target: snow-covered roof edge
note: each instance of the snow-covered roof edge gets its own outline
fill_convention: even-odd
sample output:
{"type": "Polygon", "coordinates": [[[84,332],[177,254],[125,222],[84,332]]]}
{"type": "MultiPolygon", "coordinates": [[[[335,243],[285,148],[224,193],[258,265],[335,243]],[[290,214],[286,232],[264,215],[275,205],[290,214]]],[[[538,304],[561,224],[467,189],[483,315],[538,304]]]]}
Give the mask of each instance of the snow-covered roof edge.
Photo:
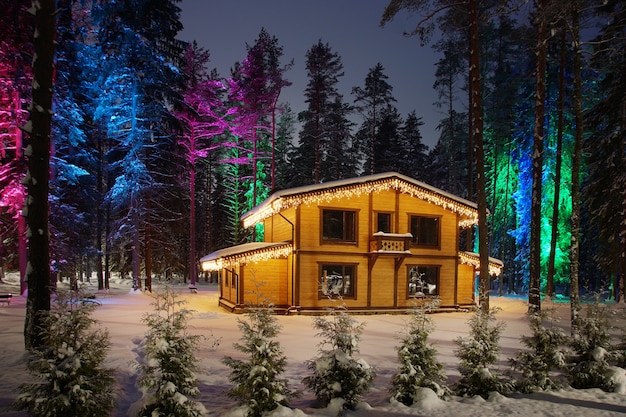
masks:
{"type": "Polygon", "coordinates": [[[289,255],[293,249],[291,241],[267,243],[269,242],[257,242],[247,243],[226,248],[215,251],[203,257],[199,261],[203,270],[207,271],[218,270],[232,265],[238,263],[242,264],[264,260],[280,258],[289,255]]]}
{"type": "MultiPolygon", "coordinates": [[[[478,270],[480,266],[480,256],[477,252],[461,251],[459,254],[459,259],[461,263],[472,266],[478,270]]],[[[504,263],[500,260],[496,258],[489,257],[489,274],[499,276],[504,268],[504,263]]]]}
{"type": "MultiPolygon", "coordinates": [[[[298,187],[277,191],[257,206],[240,216],[245,228],[249,227],[282,210],[302,204],[308,203],[307,199],[296,198],[300,196],[312,196],[311,200],[328,200],[336,197],[336,192],[325,198],[320,197],[326,191],[341,189],[353,189],[359,186],[372,186],[366,192],[372,191],[376,184],[385,185],[389,188],[394,188],[411,195],[419,197],[453,211],[458,212],[464,217],[471,218],[470,224],[475,224],[477,220],[477,204],[473,202],[396,172],[382,173],[298,187]]],[[[356,189],[353,194],[360,194],[356,189]]]]}

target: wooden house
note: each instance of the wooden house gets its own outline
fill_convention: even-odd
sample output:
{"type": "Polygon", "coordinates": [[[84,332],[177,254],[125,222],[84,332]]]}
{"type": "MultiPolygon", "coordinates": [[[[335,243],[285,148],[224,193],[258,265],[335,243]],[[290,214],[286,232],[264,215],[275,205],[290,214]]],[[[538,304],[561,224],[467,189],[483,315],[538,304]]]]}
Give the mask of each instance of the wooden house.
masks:
{"type": "MultiPolygon", "coordinates": [[[[294,188],[276,192],[258,206],[243,215],[241,219],[245,228],[263,225],[265,241],[240,245],[216,251],[200,259],[202,270],[219,272],[219,304],[230,311],[240,311],[248,303],[271,302],[277,308],[292,313],[318,312],[332,306],[334,298],[341,298],[350,311],[371,312],[403,311],[415,304],[434,297],[439,298],[440,308],[457,308],[474,304],[474,282],[479,263],[478,254],[459,250],[460,230],[477,225],[478,215],[476,204],[400,174],[391,172],[294,188]]],[[[500,275],[502,262],[490,258],[490,273],[500,275]]]]}

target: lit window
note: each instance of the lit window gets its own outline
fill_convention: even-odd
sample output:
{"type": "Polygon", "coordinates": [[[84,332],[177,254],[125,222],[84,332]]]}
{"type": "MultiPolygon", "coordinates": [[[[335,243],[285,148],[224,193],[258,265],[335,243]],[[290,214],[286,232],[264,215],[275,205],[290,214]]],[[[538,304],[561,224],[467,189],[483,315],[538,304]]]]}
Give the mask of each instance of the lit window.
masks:
{"type": "Polygon", "coordinates": [[[439,247],[440,225],[440,217],[416,216],[410,216],[410,231],[412,235],[412,245],[417,246],[439,247]]]}
{"type": "Polygon", "coordinates": [[[407,291],[408,297],[421,297],[434,296],[439,294],[439,266],[425,266],[409,265],[408,268],[408,280],[407,278],[408,287],[407,291]]]}
{"type": "Polygon", "coordinates": [[[355,294],[356,276],[355,277],[356,266],[353,264],[320,264],[320,270],[319,293],[320,298],[331,297],[344,297],[353,298],[355,294]]]}
{"type": "Polygon", "coordinates": [[[322,212],[322,241],[347,242],[356,242],[356,211],[331,210],[325,209],[322,212]]]}

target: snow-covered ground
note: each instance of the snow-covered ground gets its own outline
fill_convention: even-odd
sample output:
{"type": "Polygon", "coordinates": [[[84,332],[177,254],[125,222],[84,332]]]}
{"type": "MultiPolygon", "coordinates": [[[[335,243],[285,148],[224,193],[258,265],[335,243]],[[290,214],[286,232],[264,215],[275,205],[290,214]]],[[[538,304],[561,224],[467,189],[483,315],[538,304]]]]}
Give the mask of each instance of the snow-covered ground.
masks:
{"type": "MultiPolygon", "coordinates": [[[[480,398],[454,398],[446,403],[426,396],[422,403],[411,408],[389,402],[390,379],[398,367],[395,346],[408,318],[402,315],[356,316],[366,323],[360,346],[360,356],[377,368],[378,373],[373,387],[357,410],[345,414],[349,416],[443,416],[478,415],[482,417],[501,416],[565,416],[569,417],[626,415],[626,394],[607,393],[597,389],[583,390],[564,389],[559,391],[507,397],[494,395],[487,400],[480,398]]],[[[240,337],[235,315],[224,312],[217,307],[217,291],[215,285],[200,282],[198,294],[191,294],[183,283],[179,285],[181,297],[188,301],[187,307],[197,311],[189,324],[191,332],[208,337],[197,352],[202,371],[199,376],[201,394],[199,398],[211,416],[240,417],[246,412],[224,394],[229,387],[229,369],[220,362],[224,355],[241,356],[231,347],[240,337]]],[[[138,347],[147,328],[141,321],[143,314],[151,310],[151,295],[143,293],[131,293],[129,281],[112,283],[111,293],[96,295],[102,304],[95,314],[101,325],[109,330],[112,344],[106,366],[116,368],[118,397],[114,416],[132,416],[140,404],[141,395],[135,386],[136,375],[129,363],[138,357],[138,347]]],[[[14,274],[9,274],[0,285],[0,293],[12,292],[14,296],[10,305],[0,303],[0,415],[26,417],[25,413],[5,409],[15,398],[18,385],[29,379],[25,364],[23,333],[25,298],[18,295],[18,283],[14,274]]],[[[301,396],[290,403],[292,408],[273,411],[271,417],[313,416],[336,416],[336,410],[315,408],[314,395],[306,390],[300,381],[308,372],[304,362],[317,355],[317,344],[311,316],[279,316],[282,327],[280,341],[288,360],[286,377],[291,388],[303,391],[301,396]]],[[[436,328],[429,340],[436,345],[450,385],[458,378],[455,338],[467,335],[469,314],[464,312],[433,314],[436,328]]],[[[525,317],[526,306],[523,299],[491,297],[491,304],[502,308],[496,317],[507,324],[501,340],[501,365],[507,369],[507,360],[521,348],[520,335],[529,333],[525,317]]],[[[567,326],[569,305],[562,304],[557,306],[563,317],[561,324],[567,326]]],[[[96,292],[92,283],[87,285],[91,291],[96,292]]],[[[624,304],[614,306],[623,309],[624,304]]]]}

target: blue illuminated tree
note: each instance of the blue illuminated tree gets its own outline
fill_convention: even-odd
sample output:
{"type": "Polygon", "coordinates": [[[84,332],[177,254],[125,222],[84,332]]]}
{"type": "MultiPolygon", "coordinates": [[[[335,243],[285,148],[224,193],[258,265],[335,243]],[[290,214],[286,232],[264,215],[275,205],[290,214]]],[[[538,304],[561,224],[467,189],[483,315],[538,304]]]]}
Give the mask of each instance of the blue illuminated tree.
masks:
{"type": "Polygon", "coordinates": [[[179,70],[184,44],[175,38],[183,26],[179,21],[180,9],[173,0],[155,3],[147,0],[106,1],[95,6],[94,13],[99,30],[98,35],[103,54],[100,85],[102,92],[97,101],[96,119],[106,128],[108,138],[113,142],[110,153],[110,174],[114,178],[105,198],[117,219],[109,238],[130,254],[134,290],[140,289],[141,259],[141,248],[143,244],[146,289],[151,290],[153,246],[163,253],[169,250],[174,242],[163,239],[169,235],[163,229],[173,224],[180,214],[180,207],[172,203],[180,200],[181,186],[171,180],[181,168],[180,154],[176,153],[175,138],[179,125],[173,114],[173,106],[179,105],[183,78],[179,70]]]}

